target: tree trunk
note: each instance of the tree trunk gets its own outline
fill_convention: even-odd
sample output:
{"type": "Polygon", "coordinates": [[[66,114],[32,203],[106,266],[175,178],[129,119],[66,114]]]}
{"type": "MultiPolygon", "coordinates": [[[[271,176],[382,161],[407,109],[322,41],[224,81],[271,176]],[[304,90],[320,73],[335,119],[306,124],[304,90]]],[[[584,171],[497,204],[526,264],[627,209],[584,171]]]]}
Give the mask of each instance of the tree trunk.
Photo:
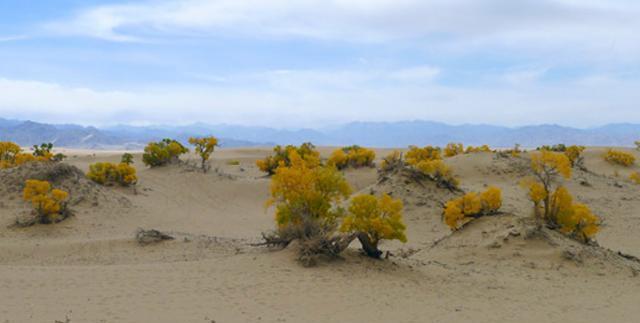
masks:
{"type": "Polygon", "coordinates": [[[358,233],[357,237],[361,244],[363,249],[367,255],[368,256],[374,258],[379,259],[383,252],[378,249],[377,242],[374,243],[369,237],[366,233],[361,232],[359,233],[358,233]]]}

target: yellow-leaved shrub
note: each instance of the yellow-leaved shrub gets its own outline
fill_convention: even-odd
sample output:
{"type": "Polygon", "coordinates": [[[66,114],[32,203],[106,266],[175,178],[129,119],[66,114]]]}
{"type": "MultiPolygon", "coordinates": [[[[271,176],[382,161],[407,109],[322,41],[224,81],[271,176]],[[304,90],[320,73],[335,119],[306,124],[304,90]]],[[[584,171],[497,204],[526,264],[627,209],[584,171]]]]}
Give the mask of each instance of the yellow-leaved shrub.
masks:
{"type": "Polygon", "coordinates": [[[372,257],[378,258],[383,253],[379,250],[378,245],[381,240],[398,240],[404,243],[408,240],[405,233],[406,229],[402,216],[403,204],[401,200],[392,198],[390,195],[384,194],[378,198],[369,194],[361,194],[352,198],[348,210],[348,214],[343,221],[340,230],[343,232],[353,233],[357,234],[365,252],[372,257]]]}
{"type": "Polygon", "coordinates": [[[572,167],[581,164],[583,159],[582,154],[584,152],[585,148],[586,147],[574,145],[566,147],[564,153],[567,157],[569,160],[572,167]]]}
{"type": "Polygon", "coordinates": [[[405,160],[409,165],[414,166],[423,161],[427,161],[436,160],[442,159],[441,150],[439,147],[428,146],[421,148],[414,146],[410,146],[405,156],[405,160]]]}
{"type": "Polygon", "coordinates": [[[534,178],[525,180],[521,183],[528,191],[528,197],[534,204],[534,212],[540,226],[544,223],[574,237],[580,241],[587,242],[598,232],[599,220],[597,216],[592,213],[586,205],[573,202],[573,198],[567,189],[557,183],[559,176],[568,180],[571,176],[571,163],[569,159],[564,153],[554,152],[545,149],[531,155],[531,168],[533,172],[534,178]]]}
{"type": "Polygon", "coordinates": [[[217,145],[218,147],[218,138],[211,136],[208,137],[203,137],[199,138],[193,137],[189,138],[189,143],[195,146],[195,151],[201,159],[201,167],[204,173],[208,169],[206,164],[214,150],[217,145]]]}
{"type": "Polygon", "coordinates": [[[447,157],[451,157],[464,153],[464,147],[462,143],[450,143],[445,146],[444,151],[444,156],[447,157]]]}
{"type": "Polygon", "coordinates": [[[362,167],[372,167],[375,159],[375,153],[373,150],[362,147],[354,145],[335,150],[331,155],[328,161],[328,164],[333,165],[339,169],[343,169],[349,167],[357,168],[362,167]]]}
{"type": "Polygon", "coordinates": [[[499,210],[502,205],[502,194],[499,188],[491,186],[485,191],[480,193],[472,192],[466,194],[461,197],[450,200],[445,204],[444,211],[444,222],[453,230],[458,230],[461,226],[475,218],[482,217],[480,216],[495,214],[499,210]]]}
{"type": "Polygon", "coordinates": [[[640,185],[640,172],[635,171],[630,174],[629,179],[635,184],[636,184],[640,185]]]}
{"type": "Polygon", "coordinates": [[[273,148],[273,155],[267,157],[261,160],[256,160],[256,165],[261,171],[266,172],[270,175],[275,174],[277,168],[282,165],[287,166],[291,166],[291,159],[290,155],[295,151],[299,157],[306,161],[307,165],[313,166],[315,167],[320,165],[320,154],[312,143],[303,143],[300,147],[289,145],[285,147],[278,145],[273,148]]]}
{"type": "Polygon", "coordinates": [[[450,167],[446,165],[444,161],[440,159],[434,160],[425,160],[418,163],[415,168],[439,184],[451,189],[455,189],[458,187],[459,183],[458,179],[453,175],[453,172],[450,167]]]}
{"type": "Polygon", "coordinates": [[[481,145],[483,146],[478,146],[476,147],[472,146],[468,146],[465,150],[465,154],[474,153],[488,152],[492,152],[491,148],[487,145],[481,145]]]}
{"type": "Polygon", "coordinates": [[[384,157],[383,157],[381,162],[380,165],[380,170],[384,171],[388,171],[396,167],[402,166],[404,164],[401,151],[395,150],[394,150],[384,157]]]}
{"type": "Polygon", "coordinates": [[[67,216],[67,212],[66,207],[69,194],[62,190],[56,189],[52,189],[51,184],[47,181],[43,181],[31,179],[25,182],[25,187],[23,191],[23,200],[30,202],[37,216],[38,222],[43,223],[52,223],[62,219],[67,216]]]}
{"type": "Polygon", "coordinates": [[[635,157],[633,154],[618,150],[608,149],[604,156],[604,158],[607,162],[627,167],[632,166],[635,162],[635,157]]]}
{"type": "Polygon", "coordinates": [[[132,166],[126,163],[115,164],[106,162],[99,162],[89,165],[89,171],[86,176],[91,180],[102,185],[109,185],[118,184],[122,186],[136,185],[137,181],[136,169],[132,166]]]}
{"type": "Polygon", "coordinates": [[[187,148],[177,141],[172,139],[164,139],[161,141],[148,143],[144,150],[143,158],[142,159],[144,164],[151,167],[156,167],[166,165],[170,163],[176,162],[179,160],[179,156],[188,152],[187,148]]]}
{"type": "Polygon", "coordinates": [[[64,156],[63,154],[53,155],[50,151],[53,144],[43,144],[40,146],[34,146],[35,150],[33,154],[23,153],[21,147],[12,142],[0,142],[0,169],[12,168],[30,162],[45,162],[61,160],[64,156]]]}

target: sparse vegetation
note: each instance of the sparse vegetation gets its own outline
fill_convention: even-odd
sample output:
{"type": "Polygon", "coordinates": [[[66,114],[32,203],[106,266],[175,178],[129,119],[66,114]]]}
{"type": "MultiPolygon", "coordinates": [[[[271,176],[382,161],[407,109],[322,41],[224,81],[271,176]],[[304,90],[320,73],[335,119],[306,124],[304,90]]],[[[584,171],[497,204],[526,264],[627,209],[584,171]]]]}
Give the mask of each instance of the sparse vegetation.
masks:
{"type": "Polygon", "coordinates": [[[636,141],[634,143],[636,146],[636,150],[640,150],[640,140],[636,141]]]}
{"type": "Polygon", "coordinates": [[[121,157],[121,163],[123,163],[129,165],[133,164],[134,162],[134,157],[132,154],[128,153],[124,153],[121,157]]]}
{"type": "Polygon", "coordinates": [[[612,164],[620,165],[621,166],[628,167],[632,166],[635,162],[635,157],[633,154],[618,150],[608,149],[603,158],[608,162],[612,164]]]}
{"type": "Polygon", "coordinates": [[[574,203],[572,197],[566,188],[557,184],[558,177],[560,176],[567,179],[571,177],[571,163],[565,154],[544,150],[531,155],[531,166],[535,179],[522,182],[524,186],[528,188],[529,199],[534,202],[534,212],[540,227],[544,222],[549,227],[570,235],[583,242],[587,242],[598,232],[599,220],[585,204],[574,203]]]}
{"type": "Polygon", "coordinates": [[[335,150],[331,155],[328,161],[328,164],[333,165],[339,169],[343,169],[349,167],[355,168],[366,167],[372,167],[375,159],[375,153],[373,150],[362,147],[355,145],[351,146],[345,147],[335,150]]]}
{"type": "Polygon", "coordinates": [[[452,157],[464,153],[464,147],[462,143],[448,143],[444,149],[444,156],[447,157],[452,157]]]}
{"type": "Polygon", "coordinates": [[[372,195],[362,194],[352,198],[348,211],[349,213],[344,219],[340,228],[342,232],[351,233],[355,233],[367,255],[374,258],[379,258],[383,252],[379,250],[378,245],[380,240],[398,240],[405,243],[407,240],[405,233],[406,227],[403,222],[402,215],[403,204],[401,200],[391,198],[389,195],[385,194],[378,198],[372,195]]]}
{"type": "Polygon", "coordinates": [[[496,214],[502,205],[502,194],[500,189],[496,187],[489,187],[486,191],[479,193],[474,192],[468,193],[461,197],[448,201],[445,205],[443,214],[445,223],[453,230],[457,230],[462,226],[473,219],[488,215],[496,214]]]}
{"type": "Polygon", "coordinates": [[[636,184],[640,185],[640,172],[635,171],[630,174],[630,180],[635,184],[636,184]]]}
{"type": "Polygon", "coordinates": [[[51,143],[43,144],[40,146],[34,145],[34,152],[30,154],[28,153],[23,153],[21,147],[12,142],[0,142],[0,169],[16,167],[26,163],[35,161],[39,162],[62,161],[66,156],[61,153],[54,155],[50,152],[53,146],[51,143]]]}
{"type": "Polygon", "coordinates": [[[172,139],[164,139],[159,142],[151,142],[145,147],[143,157],[142,159],[144,164],[151,167],[155,167],[162,166],[179,161],[179,156],[188,152],[187,148],[177,141],[172,139]]]}
{"type": "Polygon", "coordinates": [[[438,147],[428,146],[421,148],[414,146],[410,146],[409,150],[406,154],[405,159],[408,164],[414,166],[423,161],[427,161],[438,160],[442,159],[441,149],[438,147]]]}
{"type": "Polygon", "coordinates": [[[30,202],[37,217],[37,222],[46,224],[60,221],[68,216],[67,201],[69,196],[68,192],[58,189],[52,189],[51,184],[47,181],[43,181],[30,179],[25,182],[25,187],[23,191],[23,200],[30,202]]]}
{"type": "Polygon", "coordinates": [[[380,170],[384,172],[389,171],[395,168],[399,167],[403,167],[404,165],[403,157],[401,152],[397,150],[393,151],[383,158],[380,164],[380,170]]]}
{"type": "Polygon", "coordinates": [[[283,166],[291,166],[291,159],[290,155],[295,151],[299,157],[306,161],[307,165],[320,166],[320,155],[313,144],[309,143],[304,143],[298,147],[291,145],[284,147],[279,145],[275,146],[273,150],[274,154],[265,158],[265,159],[256,161],[256,165],[261,171],[266,172],[270,175],[274,175],[278,167],[283,166]]]}
{"type": "Polygon", "coordinates": [[[465,154],[475,153],[488,152],[492,152],[491,148],[487,145],[481,145],[483,146],[478,146],[476,147],[472,146],[468,146],[465,151],[465,154]]]}
{"type": "Polygon", "coordinates": [[[230,160],[226,162],[226,164],[232,166],[236,166],[240,165],[240,161],[238,160],[230,160]]]}
{"type": "Polygon", "coordinates": [[[445,164],[443,160],[437,159],[439,160],[427,160],[419,162],[415,167],[418,170],[443,187],[447,188],[451,190],[457,190],[459,184],[459,180],[453,175],[453,172],[449,166],[445,164]]]}
{"type": "Polygon", "coordinates": [[[201,168],[205,173],[208,169],[207,162],[214,151],[215,147],[218,146],[218,138],[211,136],[207,137],[197,138],[192,137],[189,139],[189,143],[195,146],[195,150],[201,159],[201,168]]]}
{"type": "Polygon", "coordinates": [[[106,162],[100,162],[90,165],[87,175],[87,178],[101,185],[110,185],[117,184],[121,186],[128,186],[135,185],[137,181],[136,169],[132,166],[130,164],[124,163],[115,164],[106,162]]]}

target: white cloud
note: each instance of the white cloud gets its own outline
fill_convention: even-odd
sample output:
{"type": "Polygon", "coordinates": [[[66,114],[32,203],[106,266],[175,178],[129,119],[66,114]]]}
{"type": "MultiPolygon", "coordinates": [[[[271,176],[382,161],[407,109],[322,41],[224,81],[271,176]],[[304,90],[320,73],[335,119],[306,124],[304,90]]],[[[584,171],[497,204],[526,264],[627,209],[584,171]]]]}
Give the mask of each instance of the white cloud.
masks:
{"type": "Polygon", "coordinates": [[[5,117],[88,124],[133,123],[187,123],[196,121],[293,127],[301,126],[312,127],[358,120],[388,121],[414,119],[425,119],[456,123],[488,123],[512,125],[543,123],[558,123],[577,126],[587,126],[619,121],[640,122],[640,112],[633,102],[640,102],[639,83],[619,80],[610,76],[592,76],[572,82],[561,88],[535,83],[524,83],[512,86],[471,88],[444,86],[428,81],[420,83],[406,83],[378,82],[389,78],[393,71],[302,71],[288,70],[249,75],[225,76],[226,84],[212,84],[205,87],[159,86],[142,90],[102,91],[86,88],[77,88],[42,82],[0,79],[0,115],[5,117]],[[244,86],[246,80],[266,84],[263,88],[244,86]],[[336,82],[344,78],[349,81],[336,82]]]}
{"type": "Polygon", "coordinates": [[[499,0],[300,0],[164,0],[121,5],[104,5],[86,9],[67,19],[47,24],[45,28],[56,33],[94,37],[116,41],[138,41],[172,36],[197,35],[239,35],[251,37],[302,37],[360,42],[405,39],[433,39],[428,43],[443,41],[441,36],[445,35],[449,46],[469,48],[476,46],[504,46],[515,49],[544,51],[558,46],[568,49],[597,52],[608,57],[612,55],[636,56],[640,51],[640,35],[636,31],[640,29],[640,2],[620,0],[614,1],[540,0],[505,1],[499,0]]]}
{"type": "Polygon", "coordinates": [[[11,35],[7,36],[0,36],[0,42],[8,42],[12,41],[23,40],[29,38],[25,35],[11,35]]]}

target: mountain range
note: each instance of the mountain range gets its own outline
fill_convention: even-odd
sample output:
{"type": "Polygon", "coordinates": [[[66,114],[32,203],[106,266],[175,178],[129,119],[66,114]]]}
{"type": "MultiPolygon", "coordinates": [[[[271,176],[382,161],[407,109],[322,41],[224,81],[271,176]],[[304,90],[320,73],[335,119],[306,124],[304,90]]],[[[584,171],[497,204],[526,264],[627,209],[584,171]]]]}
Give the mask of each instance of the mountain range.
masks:
{"type": "Polygon", "coordinates": [[[0,141],[12,141],[24,146],[48,142],[60,147],[100,149],[123,149],[134,150],[141,149],[147,142],[168,138],[173,138],[185,143],[190,136],[214,135],[221,139],[221,147],[230,147],[271,146],[277,144],[298,144],[309,141],[317,145],[333,145],[338,146],[355,144],[373,147],[405,147],[409,145],[444,145],[450,142],[461,142],[467,145],[476,145],[487,144],[494,147],[510,147],[517,143],[525,147],[533,147],[560,143],[593,146],[633,146],[633,142],[640,139],[640,124],[611,124],[599,127],[583,129],[557,125],[535,125],[511,128],[502,126],[465,124],[455,125],[429,121],[376,122],[356,122],[335,126],[316,129],[280,129],[265,127],[198,123],[177,126],[167,125],[142,126],[119,125],[100,128],[68,124],[49,124],[30,121],[0,119],[0,141]]]}

